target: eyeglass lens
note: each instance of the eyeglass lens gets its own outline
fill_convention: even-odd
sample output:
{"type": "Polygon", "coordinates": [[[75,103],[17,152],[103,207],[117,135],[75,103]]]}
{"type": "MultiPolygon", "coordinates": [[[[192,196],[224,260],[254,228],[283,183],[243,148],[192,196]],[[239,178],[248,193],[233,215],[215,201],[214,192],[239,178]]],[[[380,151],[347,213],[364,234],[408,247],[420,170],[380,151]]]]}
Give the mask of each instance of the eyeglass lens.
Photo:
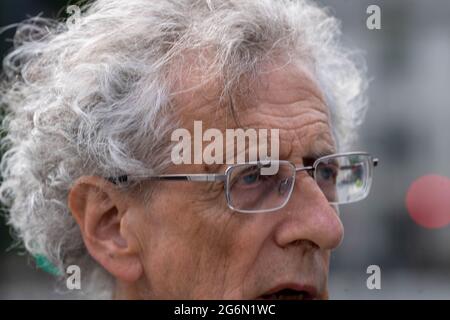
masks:
{"type": "MultiPolygon", "coordinates": [[[[228,171],[227,186],[227,195],[229,203],[234,209],[246,212],[271,211],[283,207],[288,201],[293,190],[296,172],[294,165],[287,161],[279,161],[279,169],[277,173],[263,176],[261,169],[271,164],[242,164],[234,166],[228,171]]],[[[314,166],[314,177],[317,184],[329,202],[335,204],[340,204],[358,201],[366,197],[369,191],[371,182],[371,156],[362,154],[353,154],[351,155],[338,155],[331,157],[326,157],[317,161],[314,166]]]]}

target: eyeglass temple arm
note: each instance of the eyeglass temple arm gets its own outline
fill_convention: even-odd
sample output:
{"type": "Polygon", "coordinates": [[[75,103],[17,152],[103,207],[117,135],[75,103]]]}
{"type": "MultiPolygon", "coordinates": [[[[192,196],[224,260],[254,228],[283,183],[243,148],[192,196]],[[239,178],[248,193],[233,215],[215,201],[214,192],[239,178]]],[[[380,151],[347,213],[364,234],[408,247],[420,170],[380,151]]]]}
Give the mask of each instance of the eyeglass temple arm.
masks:
{"type": "MultiPolygon", "coordinates": [[[[166,175],[129,175],[131,176],[124,175],[116,177],[110,177],[107,179],[111,182],[116,184],[126,182],[130,180],[154,180],[183,181],[206,182],[222,181],[222,182],[226,181],[226,175],[222,174],[168,174],[166,175]]],[[[296,167],[295,169],[296,173],[303,171],[309,171],[315,168],[312,166],[305,167],[296,167]]],[[[378,166],[379,159],[374,157],[373,162],[374,167],[378,166]]]]}
{"type": "Polygon", "coordinates": [[[226,181],[226,175],[220,174],[168,174],[166,175],[125,175],[117,177],[109,177],[108,180],[113,183],[117,184],[118,183],[123,183],[132,180],[151,180],[155,181],[159,180],[172,181],[186,181],[203,182],[226,181]]]}
{"type": "MultiPolygon", "coordinates": [[[[307,171],[314,170],[314,167],[312,166],[309,166],[305,167],[296,167],[295,170],[296,172],[307,171]]],[[[373,158],[372,161],[374,167],[378,166],[379,160],[378,158],[373,158]]]]}

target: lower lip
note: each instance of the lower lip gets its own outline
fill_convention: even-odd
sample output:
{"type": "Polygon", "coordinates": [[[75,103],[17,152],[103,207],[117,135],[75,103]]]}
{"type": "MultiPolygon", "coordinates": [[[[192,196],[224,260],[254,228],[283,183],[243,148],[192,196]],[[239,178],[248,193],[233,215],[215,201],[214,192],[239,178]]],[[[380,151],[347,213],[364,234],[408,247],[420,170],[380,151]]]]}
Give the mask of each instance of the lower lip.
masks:
{"type": "Polygon", "coordinates": [[[313,299],[308,293],[304,292],[302,293],[297,294],[299,295],[282,296],[272,295],[265,295],[257,299],[260,300],[304,300],[313,300],[313,299]]]}
{"type": "MultiPolygon", "coordinates": [[[[317,296],[317,292],[315,288],[311,286],[308,286],[292,284],[288,285],[284,284],[285,285],[280,285],[270,290],[265,294],[259,297],[259,299],[278,299],[276,298],[272,298],[274,293],[276,293],[284,289],[289,289],[297,291],[299,291],[299,297],[301,293],[303,295],[302,300],[313,300],[317,296]],[[269,297],[271,298],[266,298],[269,297]]],[[[296,295],[292,295],[292,298],[297,300],[299,299],[295,299],[296,295]]]]}

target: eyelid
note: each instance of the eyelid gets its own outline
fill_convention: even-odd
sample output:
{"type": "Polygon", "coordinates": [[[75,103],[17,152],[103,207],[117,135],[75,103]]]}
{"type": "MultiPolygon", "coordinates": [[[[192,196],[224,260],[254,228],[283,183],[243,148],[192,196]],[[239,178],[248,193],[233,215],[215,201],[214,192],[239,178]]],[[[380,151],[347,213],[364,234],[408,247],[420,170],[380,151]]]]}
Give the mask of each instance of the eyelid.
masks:
{"type": "Polygon", "coordinates": [[[306,156],[308,157],[303,157],[302,160],[302,165],[306,167],[309,166],[313,166],[313,165],[319,158],[314,157],[310,156],[306,156]]]}
{"type": "Polygon", "coordinates": [[[306,166],[313,166],[314,163],[318,160],[329,155],[334,154],[334,152],[330,150],[321,150],[323,151],[309,153],[302,157],[303,165],[306,166]]]}
{"type": "MultiPolygon", "coordinates": [[[[253,170],[253,173],[256,169],[255,168],[256,165],[254,165],[251,167],[246,168],[239,173],[239,176],[243,174],[247,174],[252,173],[253,170]]],[[[236,183],[238,175],[234,176],[232,180],[230,182],[230,186],[234,185],[236,183]]],[[[259,169],[258,167],[257,169],[259,169]]]]}

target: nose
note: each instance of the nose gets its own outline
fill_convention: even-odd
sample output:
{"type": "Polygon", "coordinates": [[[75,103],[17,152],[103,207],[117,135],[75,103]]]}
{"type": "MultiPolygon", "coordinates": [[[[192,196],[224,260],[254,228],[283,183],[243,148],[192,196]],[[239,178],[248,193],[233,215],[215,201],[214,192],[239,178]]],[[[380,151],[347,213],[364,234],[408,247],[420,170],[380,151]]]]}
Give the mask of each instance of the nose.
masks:
{"type": "Polygon", "coordinates": [[[275,240],[278,246],[285,247],[302,240],[308,241],[323,249],[333,249],[340,245],[343,238],[344,230],[336,208],[330,205],[328,201],[312,177],[303,172],[298,174],[296,183],[290,199],[287,205],[282,210],[280,214],[282,218],[275,231],[275,240]]]}

